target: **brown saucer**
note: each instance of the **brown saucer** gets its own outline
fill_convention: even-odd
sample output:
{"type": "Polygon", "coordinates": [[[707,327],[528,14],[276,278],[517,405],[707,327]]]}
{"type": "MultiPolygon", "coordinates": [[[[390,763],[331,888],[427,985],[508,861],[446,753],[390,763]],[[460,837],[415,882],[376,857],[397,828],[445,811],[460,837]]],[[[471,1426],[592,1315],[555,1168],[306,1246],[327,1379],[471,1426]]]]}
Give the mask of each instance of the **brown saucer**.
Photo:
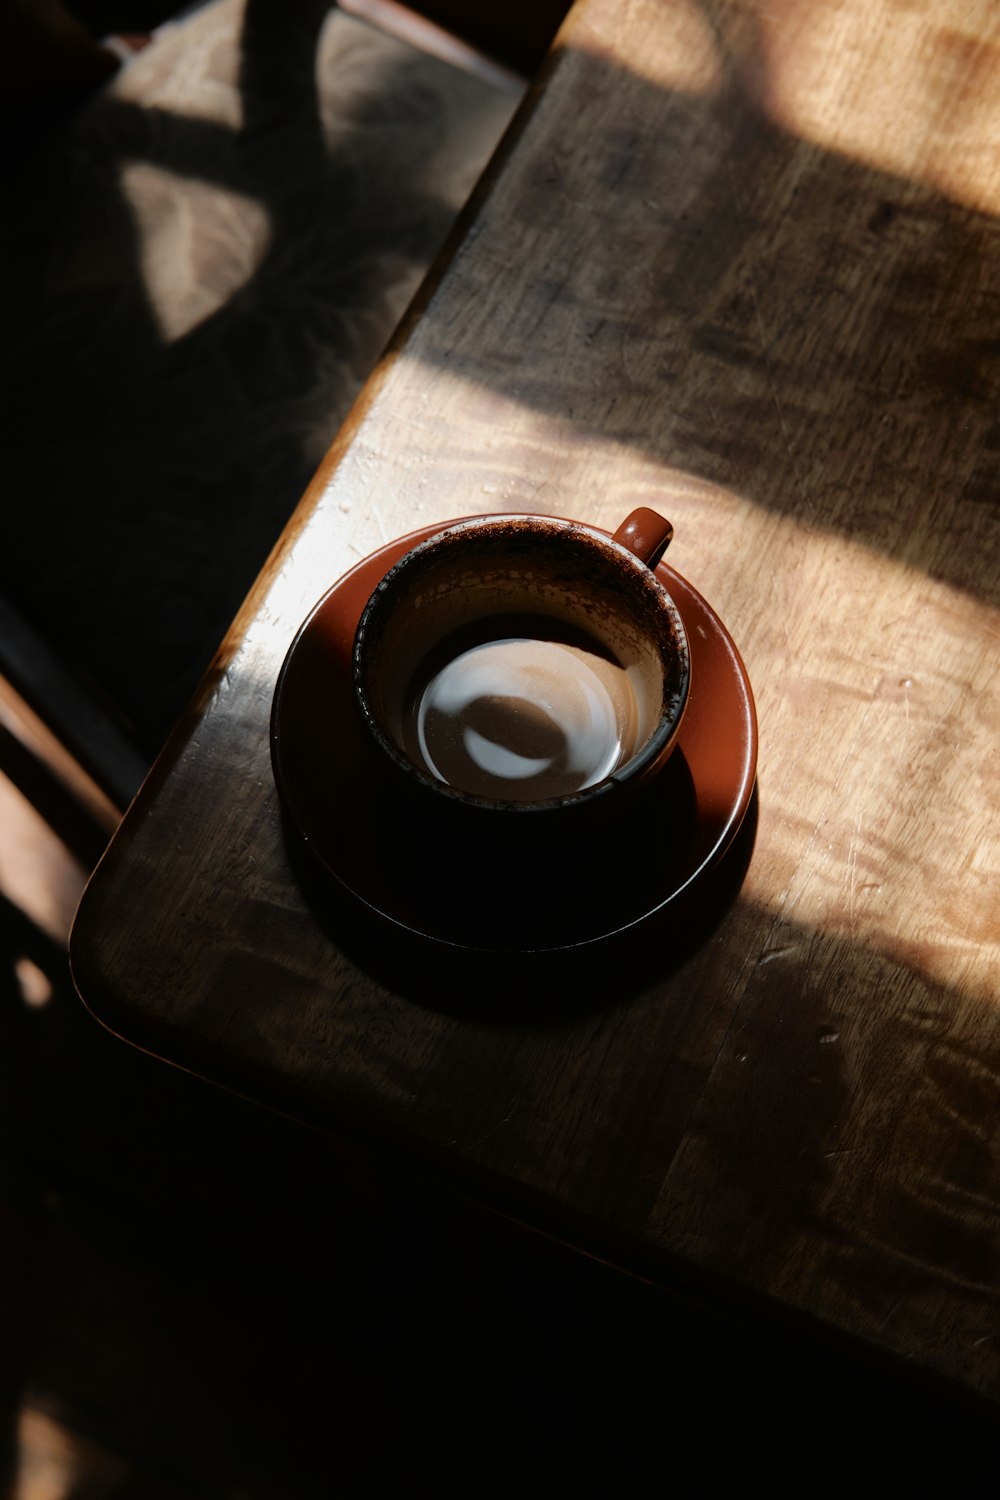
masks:
{"type": "Polygon", "coordinates": [[[529,952],[569,948],[601,940],[661,912],[718,862],[736,836],[750,803],[756,771],[757,729],[752,693],[744,666],[720,618],[690,584],[661,562],[656,572],[673,597],[689,634],[693,683],[677,747],[665,769],[625,814],[597,835],[567,832],[554,850],[550,836],[536,847],[485,848],[481,839],[465,848],[443,842],[424,809],[400,803],[387,793],[374,747],[363,728],[352,691],[351,654],[359,614],[382,575],[410,548],[442,528],[438,524],[414,532],[379,549],[335,583],[302,624],[280,671],[271,710],[271,753],[276,784],[289,820],[326,873],[344,890],[382,918],[422,937],[461,948],[529,952]]]}

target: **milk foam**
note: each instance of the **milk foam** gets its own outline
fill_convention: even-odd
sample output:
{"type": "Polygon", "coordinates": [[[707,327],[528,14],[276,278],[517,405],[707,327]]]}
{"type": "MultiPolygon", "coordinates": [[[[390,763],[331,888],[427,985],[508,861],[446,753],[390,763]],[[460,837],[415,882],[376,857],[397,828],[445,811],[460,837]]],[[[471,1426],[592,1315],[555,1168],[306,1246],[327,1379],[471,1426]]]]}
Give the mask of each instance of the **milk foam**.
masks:
{"type": "Polygon", "coordinates": [[[506,637],[472,646],[445,663],[425,684],[417,709],[416,728],[421,757],[437,779],[474,793],[529,801],[564,795],[595,784],[611,773],[632,748],[626,741],[634,729],[635,705],[628,677],[622,667],[580,646],[536,638],[506,637]]]}

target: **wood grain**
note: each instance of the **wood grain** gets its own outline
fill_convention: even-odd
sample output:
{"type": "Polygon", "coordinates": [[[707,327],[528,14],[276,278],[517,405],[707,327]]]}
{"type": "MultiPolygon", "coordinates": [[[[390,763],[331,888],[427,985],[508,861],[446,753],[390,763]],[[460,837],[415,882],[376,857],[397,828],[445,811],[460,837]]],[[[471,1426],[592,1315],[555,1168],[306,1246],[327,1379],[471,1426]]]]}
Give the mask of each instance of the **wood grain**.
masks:
{"type": "Polygon", "coordinates": [[[701,1273],[993,1397],[1000,1395],[997,1323],[1000,1270],[1000,1025],[998,897],[1000,530],[997,526],[1000,58],[993,8],[951,0],[930,10],[867,4],[580,0],[451,249],[344,428],[231,633],[186,725],[167,749],[87,892],[71,948],[79,987],[96,1014],[134,1041],[298,1115],[394,1141],[498,1202],[669,1274],[701,1273]],[[676,528],[670,559],[720,611],[747,662],[762,728],[756,842],[739,898],[694,945],[673,931],[587,962],[492,973],[399,949],[348,912],[314,908],[284,838],[268,762],[267,719],[275,675],[299,621],[330,581],[388,537],[469,511],[533,508],[612,526],[637,503],[664,510],[676,528]]]}

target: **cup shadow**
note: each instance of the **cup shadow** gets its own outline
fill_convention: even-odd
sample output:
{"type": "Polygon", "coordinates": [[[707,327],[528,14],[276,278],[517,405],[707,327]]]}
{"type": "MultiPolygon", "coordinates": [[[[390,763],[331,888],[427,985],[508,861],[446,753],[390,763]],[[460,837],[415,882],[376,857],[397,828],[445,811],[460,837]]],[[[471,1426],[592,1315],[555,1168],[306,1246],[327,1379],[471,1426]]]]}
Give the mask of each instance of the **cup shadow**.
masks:
{"type": "MultiPolygon", "coordinates": [[[[753,852],[758,824],[758,794],[755,786],[745,818],[730,845],[715,863],[664,904],[597,940],[587,938],[586,919],[595,920],[593,892],[585,908],[587,875],[615,853],[615,901],[624,912],[627,899],[634,902],[650,872],[649,853],[656,846],[644,831],[641,844],[629,845],[624,853],[637,856],[626,880],[616,880],[623,847],[607,836],[593,841],[587,866],[580,865],[579,849],[560,847],[565,886],[561,896],[548,904],[549,921],[566,909],[560,902],[576,902],[577,939],[557,948],[546,947],[546,933],[540,917],[534,936],[535,948],[506,948],[488,945],[489,924],[484,922],[483,903],[497,894],[498,882],[513,880],[512,860],[535,897],[550,879],[551,855],[528,876],[523,852],[505,851],[505,860],[490,880],[473,887],[460,867],[448,881],[424,885],[424,910],[432,914],[433,902],[452,901],[451,927],[468,935],[467,942],[437,940],[381,916],[342,886],[324,868],[287,818],[284,823],[286,852],[299,889],[316,921],[339,950],[378,982],[410,1002],[445,1014],[546,1030],[570,1018],[621,1004],[680,967],[713,933],[740,892],[753,852]]],[[[679,763],[676,776],[682,787],[691,774],[679,763]]]]}

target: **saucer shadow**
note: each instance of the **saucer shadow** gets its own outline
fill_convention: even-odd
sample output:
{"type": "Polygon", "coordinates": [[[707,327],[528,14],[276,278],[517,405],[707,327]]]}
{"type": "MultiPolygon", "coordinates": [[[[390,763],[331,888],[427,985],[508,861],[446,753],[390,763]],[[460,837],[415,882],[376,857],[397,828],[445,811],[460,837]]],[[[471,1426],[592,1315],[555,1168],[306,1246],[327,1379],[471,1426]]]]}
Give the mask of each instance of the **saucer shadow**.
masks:
{"type": "MultiPolygon", "coordinates": [[[[631,998],[681,965],[711,936],[739,893],[753,853],[758,822],[758,796],[755,784],[743,822],[726,851],[668,902],[603,937],[588,940],[582,920],[574,940],[561,947],[545,947],[544,931],[538,931],[536,948],[507,949],[488,944],[482,909],[491,896],[489,882],[472,885],[459,864],[452,879],[427,881],[428,901],[453,900],[449,924],[458,932],[467,914],[469,940],[454,943],[425,936],[377,913],[330,875],[286,816],[284,820],[285,843],[293,874],[314,917],[333,943],[358,967],[405,1000],[440,1013],[541,1029],[631,998]]],[[[588,860],[580,859],[580,848],[562,848],[560,861],[570,901],[579,900],[588,872],[609,852],[622,870],[622,842],[588,838],[588,860]]],[[[621,912],[634,911],[637,890],[648,871],[645,860],[654,842],[647,829],[638,846],[628,845],[628,874],[611,882],[621,912]]],[[[535,895],[551,882],[551,851],[542,867],[534,866],[535,895]]],[[[510,866],[501,861],[497,879],[510,879],[510,866]]],[[[675,775],[690,778],[685,766],[679,765],[675,775]]]]}

